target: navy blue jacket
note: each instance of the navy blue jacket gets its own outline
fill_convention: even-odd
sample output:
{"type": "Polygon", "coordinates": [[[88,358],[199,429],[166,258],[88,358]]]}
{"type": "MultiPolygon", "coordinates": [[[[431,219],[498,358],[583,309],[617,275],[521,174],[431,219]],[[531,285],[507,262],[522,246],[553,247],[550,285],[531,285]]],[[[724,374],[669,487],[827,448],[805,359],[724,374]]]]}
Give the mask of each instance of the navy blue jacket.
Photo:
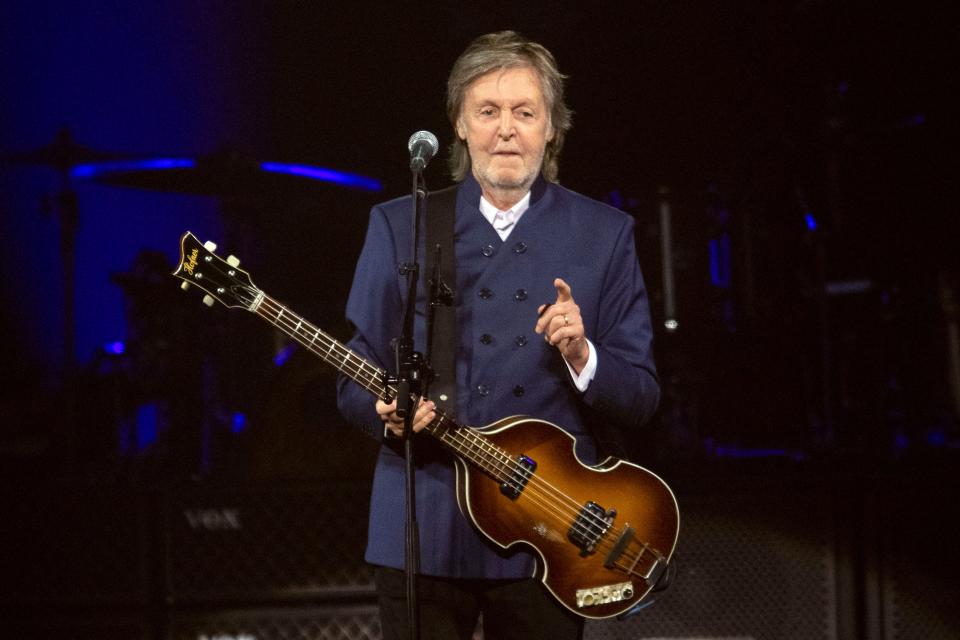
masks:
{"type": "MultiPolygon", "coordinates": [[[[532,189],[531,205],[504,243],[479,210],[480,186],[471,175],[458,188],[455,229],[457,323],[460,336],[457,358],[458,417],[462,423],[481,427],[505,416],[524,414],[558,424],[577,437],[577,454],[585,464],[595,462],[596,450],[581,408],[590,407],[628,432],[645,422],[656,408],[660,394],[651,352],[652,333],[647,296],[635,250],[633,218],[613,208],[538,178],[532,189]],[[566,280],[581,311],[586,333],[598,352],[596,375],[585,393],[578,392],[558,351],[534,333],[538,305],[556,300],[555,277],[566,280]]],[[[477,532],[457,507],[454,468],[451,456],[424,433],[417,436],[417,511],[421,532],[421,572],[428,575],[471,578],[527,578],[534,572],[533,555],[524,551],[506,553],[477,532]]],[[[411,201],[407,196],[374,207],[347,306],[347,317],[356,330],[348,346],[383,368],[392,370],[391,339],[399,335],[407,283],[398,273],[398,263],[410,261],[411,201]]],[[[404,566],[404,465],[399,442],[384,438],[373,482],[366,560],[370,563],[399,568],[404,566]]],[[[381,438],[383,429],[369,393],[343,377],[338,382],[338,405],[345,418],[381,438]]],[[[426,343],[423,291],[416,305],[415,344],[422,351],[426,343]]]]}

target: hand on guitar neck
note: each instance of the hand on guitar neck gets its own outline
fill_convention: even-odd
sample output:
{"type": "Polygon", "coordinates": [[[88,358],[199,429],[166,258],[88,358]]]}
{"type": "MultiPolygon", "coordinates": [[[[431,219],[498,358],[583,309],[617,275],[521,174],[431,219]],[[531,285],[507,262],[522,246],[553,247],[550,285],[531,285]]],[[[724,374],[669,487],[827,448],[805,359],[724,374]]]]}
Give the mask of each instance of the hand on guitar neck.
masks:
{"type": "MultiPolygon", "coordinates": [[[[396,414],[397,402],[395,398],[388,405],[381,400],[376,400],[376,410],[384,424],[387,435],[395,437],[403,437],[404,425],[404,418],[396,414]]],[[[421,431],[436,418],[435,403],[422,397],[417,404],[417,408],[412,427],[415,434],[421,431]]]]}

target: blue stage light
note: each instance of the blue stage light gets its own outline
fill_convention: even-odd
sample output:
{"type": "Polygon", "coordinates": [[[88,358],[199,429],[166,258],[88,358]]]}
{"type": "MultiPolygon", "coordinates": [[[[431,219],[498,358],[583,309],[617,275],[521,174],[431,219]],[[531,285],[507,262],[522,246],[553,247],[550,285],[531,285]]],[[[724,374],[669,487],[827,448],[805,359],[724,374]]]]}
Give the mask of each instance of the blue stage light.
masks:
{"type": "Polygon", "coordinates": [[[320,167],[292,164],[266,162],[259,165],[264,171],[289,174],[306,177],[370,191],[378,192],[382,190],[382,186],[379,180],[363,176],[320,167]]]}
{"type": "Polygon", "coordinates": [[[119,340],[114,342],[108,343],[103,347],[105,352],[114,355],[122,355],[125,351],[125,344],[119,340]]]}
{"type": "Polygon", "coordinates": [[[709,244],[710,272],[711,283],[716,287],[721,288],[729,288],[732,280],[731,267],[731,247],[729,234],[723,233],[718,238],[710,239],[709,244]]]}
{"type": "Polygon", "coordinates": [[[136,449],[138,453],[142,453],[156,442],[159,434],[159,425],[160,419],[159,412],[159,408],[156,403],[145,403],[136,408],[136,414],[135,422],[136,436],[136,449]]]}
{"type": "Polygon", "coordinates": [[[245,428],[247,424],[247,418],[245,414],[240,412],[233,412],[231,420],[231,431],[236,434],[242,432],[245,428]]]}
{"type": "Polygon", "coordinates": [[[93,178],[105,174],[146,170],[157,169],[175,169],[192,168],[196,166],[196,160],[188,158],[155,158],[141,160],[117,161],[76,165],[70,170],[73,178],[93,178]]]}
{"type": "Polygon", "coordinates": [[[280,350],[278,352],[273,359],[274,366],[283,366],[289,359],[297,349],[297,345],[294,343],[290,343],[280,350]]]}
{"type": "Polygon", "coordinates": [[[904,118],[901,122],[901,127],[912,127],[921,125],[925,123],[925,114],[914,114],[904,118]]]}

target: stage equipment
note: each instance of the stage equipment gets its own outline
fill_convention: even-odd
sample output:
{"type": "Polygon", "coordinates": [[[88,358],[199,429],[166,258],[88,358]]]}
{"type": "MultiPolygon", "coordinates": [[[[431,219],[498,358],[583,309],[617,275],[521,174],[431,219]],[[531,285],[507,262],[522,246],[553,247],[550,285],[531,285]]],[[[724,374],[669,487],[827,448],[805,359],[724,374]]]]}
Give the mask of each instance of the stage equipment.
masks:
{"type": "Polygon", "coordinates": [[[373,598],[374,592],[372,570],[363,560],[368,501],[355,498],[369,494],[369,479],[362,481],[325,481],[321,484],[226,485],[194,484],[178,485],[167,492],[163,501],[164,536],[163,545],[166,602],[176,605],[227,602],[281,602],[373,598]]]}
{"type": "Polygon", "coordinates": [[[676,573],[671,589],[653,596],[655,602],[647,615],[638,615],[623,621],[588,621],[584,636],[585,640],[633,640],[637,638],[724,640],[779,640],[788,639],[831,640],[856,636],[839,633],[840,615],[853,615],[852,606],[844,606],[839,575],[834,508],[828,492],[786,486],[783,495],[771,489],[782,480],[769,477],[770,484],[763,489],[758,485],[744,492],[742,481],[716,480],[715,488],[699,495],[684,496],[684,534],[677,547],[674,562],[676,573]]]}
{"type": "Polygon", "coordinates": [[[661,246],[664,327],[667,332],[675,332],[679,326],[677,317],[674,266],[671,208],[669,200],[669,188],[660,186],[658,193],[660,197],[658,202],[661,246]]]}
{"type": "Polygon", "coordinates": [[[137,157],[132,154],[127,153],[97,150],[91,147],[77,143],[74,139],[69,129],[64,128],[59,131],[53,142],[39,148],[28,151],[7,153],[0,156],[0,163],[9,166],[24,165],[43,166],[52,168],[62,172],[68,172],[82,164],[127,160],[137,157]]]}
{"type": "Polygon", "coordinates": [[[382,188],[378,180],[360,175],[309,165],[256,161],[232,150],[225,150],[201,157],[160,157],[124,161],[94,162],[72,167],[71,173],[75,178],[95,181],[102,184],[158,191],[233,198],[274,200],[300,197],[308,198],[322,194],[323,184],[333,184],[349,188],[377,192],[382,188]]]}
{"type": "Polygon", "coordinates": [[[59,176],[59,187],[52,201],[45,200],[43,211],[56,217],[60,227],[60,247],[63,309],[62,314],[62,328],[64,341],[62,377],[63,397],[62,405],[61,440],[64,444],[66,471],[73,470],[76,444],[76,338],[75,307],[76,239],[80,224],[80,216],[78,198],[72,181],[74,169],[82,163],[109,161],[118,161],[123,158],[132,158],[130,154],[115,152],[99,151],[76,142],[69,129],[63,128],[52,143],[31,151],[10,153],[0,157],[0,164],[9,166],[24,165],[44,166],[56,170],[59,176]]]}
{"type": "Polygon", "coordinates": [[[408,150],[411,156],[410,165],[411,171],[423,171],[429,162],[436,154],[439,148],[439,144],[438,140],[434,134],[428,131],[418,131],[412,135],[408,141],[408,150]]]}
{"type": "Polygon", "coordinates": [[[373,604],[357,604],[355,605],[286,607],[243,609],[225,609],[201,612],[186,612],[174,614],[170,621],[167,640],[295,640],[318,639],[381,640],[382,636],[377,607],[373,604]]]}
{"type": "Polygon", "coordinates": [[[956,580],[960,569],[960,557],[955,548],[960,535],[960,489],[956,484],[956,462],[944,457],[941,461],[929,461],[923,472],[888,478],[872,498],[866,511],[875,519],[868,524],[879,531],[874,564],[868,564],[867,597],[867,619],[871,626],[868,637],[886,640],[905,640],[915,638],[927,640],[947,640],[959,637],[960,625],[960,586],[956,580]]]}
{"type": "MultiPolygon", "coordinates": [[[[428,397],[431,374],[429,356],[415,350],[414,335],[414,316],[420,277],[419,248],[421,221],[424,214],[427,189],[423,172],[438,148],[437,136],[427,131],[418,131],[408,139],[408,150],[411,155],[410,166],[412,182],[411,197],[411,235],[410,262],[398,264],[399,273],[406,278],[408,297],[401,313],[401,334],[395,337],[395,376],[388,376],[385,371],[381,379],[384,385],[395,385],[399,392],[394,395],[396,402],[396,414],[404,419],[403,431],[405,470],[405,560],[407,615],[409,623],[408,638],[419,640],[419,610],[416,577],[420,570],[419,526],[416,519],[415,452],[413,445],[413,421],[421,397],[428,397]]],[[[432,343],[433,325],[432,321],[427,324],[427,345],[432,343]]]]}

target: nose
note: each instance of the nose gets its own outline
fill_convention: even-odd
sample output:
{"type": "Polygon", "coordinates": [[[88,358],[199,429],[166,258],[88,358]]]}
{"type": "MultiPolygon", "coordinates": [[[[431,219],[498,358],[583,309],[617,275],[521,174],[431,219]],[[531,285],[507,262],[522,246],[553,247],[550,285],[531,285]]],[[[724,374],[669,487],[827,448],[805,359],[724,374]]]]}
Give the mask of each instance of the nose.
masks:
{"type": "Polygon", "coordinates": [[[505,140],[509,139],[515,134],[514,121],[512,113],[508,108],[501,111],[498,135],[505,140]]]}

